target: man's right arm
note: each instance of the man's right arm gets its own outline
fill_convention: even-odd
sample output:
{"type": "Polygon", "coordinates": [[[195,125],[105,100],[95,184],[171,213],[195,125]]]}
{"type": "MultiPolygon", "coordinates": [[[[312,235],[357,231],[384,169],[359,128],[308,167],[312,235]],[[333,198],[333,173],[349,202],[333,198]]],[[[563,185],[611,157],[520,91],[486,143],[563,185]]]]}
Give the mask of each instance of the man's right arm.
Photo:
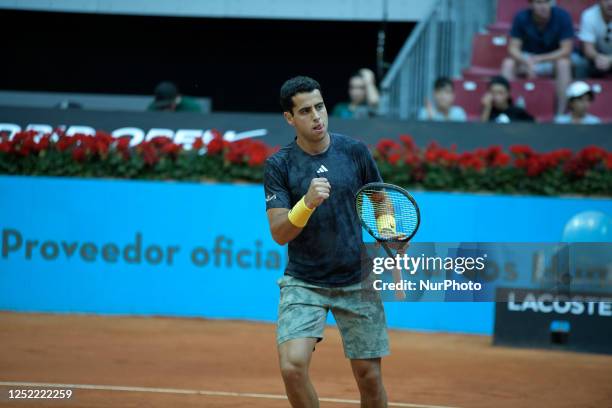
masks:
{"type": "Polygon", "coordinates": [[[296,227],[290,222],[288,217],[289,209],[283,208],[272,208],[267,210],[267,214],[270,228],[273,239],[280,245],[284,245],[292,240],[300,234],[303,228],[296,227]]]}
{"type": "Polygon", "coordinates": [[[518,62],[522,63],[526,63],[526,59],[523,55],[521,50],[522,48],[522,40],[519,38],[510,38],[510,40],[508,48],[508,52],[509,56],[518,62]]]}
{"type": "Polygon", "coordinates": [[[302,231],[312,212],[328,198],[332,189],[326,178],[314,178],[311,181],[307,194],[294,206],[292,210],[285,208],[271,208],[267,210],[267,214],[271,233],[273,238],[279,245],[283,245],[295,239],[302,231]],[[304,225],[301,225],[304,218],[305,217],[304,225]]]}

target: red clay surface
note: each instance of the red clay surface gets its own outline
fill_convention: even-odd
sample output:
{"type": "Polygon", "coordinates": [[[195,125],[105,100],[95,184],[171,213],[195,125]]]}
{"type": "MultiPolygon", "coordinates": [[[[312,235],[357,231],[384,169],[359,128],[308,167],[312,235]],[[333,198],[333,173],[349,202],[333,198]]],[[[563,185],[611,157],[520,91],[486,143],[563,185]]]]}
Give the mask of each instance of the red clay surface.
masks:
{"type": "MultiPolygon", "coordinates": [[[[194,319],[0,313],[0,381],[110,385],[284,395],[284,390],[277,366],[274,325],[258,323],[194,319]]],[[[481,336],[390,331],[392,355],[383,360],[384,379],[391,402],[458,407],[612,407],[612,356],[603,355],[493,347],[489,336],[481,336]]],[[[288,401],[260,398],[89,390],[74,389],[71,400],[8,400],[8,390],[21,387],[0,386],[0,407],[198,407],[267,408],[288,407],[288,401]]],[[[344,357],[338,332],[331,327],[326,330],[326,339],[317,346],[311,369],[312,378],[320,397],[357,400],[358,394],[348,362],[344,357]]],[[[320,407],[355,408],[356,404],[323,402],[320,407]]]]}

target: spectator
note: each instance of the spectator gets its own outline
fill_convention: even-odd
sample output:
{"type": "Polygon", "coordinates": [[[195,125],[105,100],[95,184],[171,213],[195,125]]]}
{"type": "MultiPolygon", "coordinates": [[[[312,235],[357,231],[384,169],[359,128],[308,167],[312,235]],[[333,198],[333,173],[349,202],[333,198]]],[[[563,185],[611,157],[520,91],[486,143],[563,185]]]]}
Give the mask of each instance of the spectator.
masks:
{"type": "Polygon", "coordinates": [[[467,118],[464,110],[460,107],[453,104],[455,98],[453,81],[446,77],[439,77],[434,84],[433,105],[428,98],[425,103],[425,107],[421,108],[418,117],[419,120],[441,121],[454,121],[465,122],[467,118]]]}
{"type": "Polygon", "coordinates": [[[590,105],[594,98],[594,94],[589,85],[582,81],[578,81],[571,84],[568,88],[566,94],[568,101],[569,114],[559,115],[555,118],[555,123],[562,124],[597,124],[601,123],[600,119],[597,117],[588,113],[590,105]]]}
{"type": "Polygon", "coordinates": [[[584,56],[589,60],[590,64],[589,76],[600,77],[612,73],[612,0],[600,0],[599,3],[588,8],[582,13],[579,34],[579,38],[582,42],[582,48],[584,56]]]}
{"type": "Polygon", "coordinates": [[[530,7],[519,12],[514,18],[510,34],[510,41],[508,49],[509,56],[504,61],[502,65],[502,75],[509,80],[515,79],[516,75],[525,75],[531,79],[537,76],[555,76],[556,80],[557,100],[557,112],[561,113],[565,111],[566,100],[563,96],[566,88],[571,83],[572,75],[571,52],[572,54],[574,30],[571,16],[565,10],[552,5],[552,0],[529,0],[530,7]]]}
{"type": "Polygon", "coordinates": [[[370,70],[365,68],[360,70],[357,74],[352,76],[349,81],[349,94],[350,102],[346,103],[340,103],[335,106],[332,115],[341,118],[352,118],[359,119],[372,117],[376,114],[379,101],[379,93],[376,86],[374,73],[370,70]]]}
{"type": "Polygon", "coordinates": [[[492,78],[488,85],[488,89],[482,99],[483,110],[481,117],[483,122],[509,123],[515,121],[534,121],[533,116],[523,109],[514,105],[510,93],[510,84],[508,80],[500,75],[492,78]]]}
{"type": "Polygon", "coordinates": [[[148,106],[147,110],[152,111],[202,112],[202,109],[199,103],[193,98],[186,96],[180,94],[178,88],[174,83],[167,81],[163,81],[158,84],[155,89],[155,100],[148,106]]]}

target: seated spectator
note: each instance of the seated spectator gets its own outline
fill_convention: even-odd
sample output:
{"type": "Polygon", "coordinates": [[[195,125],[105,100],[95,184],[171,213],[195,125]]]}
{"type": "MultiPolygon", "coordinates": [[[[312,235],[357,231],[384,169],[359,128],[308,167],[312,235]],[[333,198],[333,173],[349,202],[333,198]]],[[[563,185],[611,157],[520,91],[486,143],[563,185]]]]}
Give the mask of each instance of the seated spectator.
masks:
{"type": "Polygon", "coordinates": [[[440,77],[434,82],[433,105],[429,99],[427,99],[424,107],[419,111],[418,118],[420,120],[439,121],[456,121],[465,122],[467,118],[464,110],[460,107],[453,104],[455,97],[453,81],[446,77],[440,77]]]}
{"type": "Polygon", "coordinates": [[[340,103],[335,106],[332,113],[333,116],[341,118],[353,118],[357,119],[368,118],[376,115],[379,101],[379,93],[376,86],[374,73],[368,69],[361,69],[357,74],[352,76],[349,81],[349,95],[350,101],[347,103],[340,103]]]}
{"type": "Polygon", "coordinates": [[[566,88],[572,82],[572,68],[571,59],[574,31],[571,17],[567,11],[552,5],[552,0],[529,0],[530,7],[519,12],[514,18],[510,34],[511,39],[508,48],[509,57],[505,59],[502,65],[502,75],[509,80],[513,80],[518,75],[525,75],[531,79],[540,76],[555,76],[557,95],[557,112],[561,113],[565,111],[566,100],[563,96],[566,88]]]}
{"type": "Polygon", "coordinates": [[[590,105],[594,98],[594,94],[589,85],[582,81],[578,81],[571,84],[568,88],[566,94],[568,104],[569,114],[559,115],[555,118],[555,123],[562,124],[597,124],[601,123],[600,119],[597,117],[588,113],[590,105]]]}
{"type": "Polygon", "coordinates": [[[488,89],[482,99],[483,110],[481,116],[482,122],[509,123],[515,121],[527,121],[534,122],[534,117],[522,108],[514,105],[510,93],[510,84],[507,79],[501,76],[497,76],[492,78],[488,85],[488,89]]]}
{"type": "Polygon", "coordinates": [[[152,111],[202,112],[202,109],[199,103],[193,98],[186,96],[180,94],[178,88],[174,83],[167,81],[163,81],[157,85],[154,92],[155,98],[153,102],[148,106],[147,110],[152,111]]]}
{"type": "Polygon", "coordinates": [[[582,42],[583,55],[589,60],[590,64],[589,76],[596,77],[600,77],[612,73],[612,0],[600,0],[598,3],[588,8],[582,13],[579,34],[579,38],[582,42]]]}

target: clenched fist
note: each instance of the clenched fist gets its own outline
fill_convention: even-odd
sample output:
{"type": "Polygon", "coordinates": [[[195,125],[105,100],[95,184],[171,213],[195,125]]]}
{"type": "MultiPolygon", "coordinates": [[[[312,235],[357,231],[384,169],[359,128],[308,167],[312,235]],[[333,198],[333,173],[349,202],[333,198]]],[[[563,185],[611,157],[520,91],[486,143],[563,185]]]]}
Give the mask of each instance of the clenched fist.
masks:
{"type": "Polygon", "coordinates": [[[312,179],[308,190],[306,194],[304,199],[306,206],[312,209],[316,208],[323,203],[323,201],[329,198],[331,190],[331,186],[326,178],[315,178],[312,179]]]}

